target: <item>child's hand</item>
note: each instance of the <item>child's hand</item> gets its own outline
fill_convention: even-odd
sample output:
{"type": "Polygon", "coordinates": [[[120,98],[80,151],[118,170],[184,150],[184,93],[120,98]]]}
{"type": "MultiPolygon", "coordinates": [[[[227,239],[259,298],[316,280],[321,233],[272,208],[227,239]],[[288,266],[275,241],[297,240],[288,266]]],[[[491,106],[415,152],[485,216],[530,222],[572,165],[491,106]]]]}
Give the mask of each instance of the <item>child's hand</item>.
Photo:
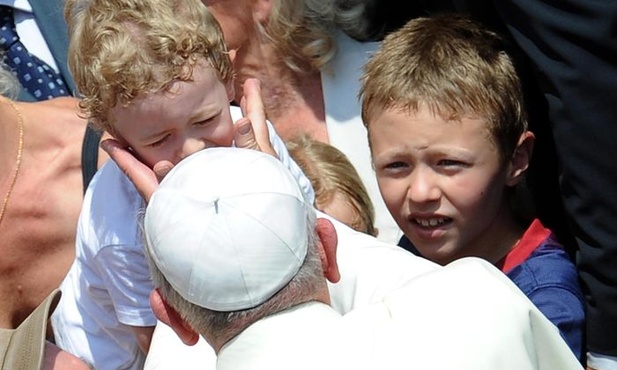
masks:
{"type": "Polygon", "coordinates": [[[235,127],[235,143],[237,147],[258,150],[271,155],[278,157],[270,142],[268,128],[266,122],[265,110],[261,98],[261,93],[259,80],[252,78],[246,80],[243,86],[243,96],[241,100],[241,107],[244,117],[236,122],[235,127]]]}
{"type": "Polygon", "coordinates": [[[161,179],[173,168],[173,164],[167,161],[162,161],[155,164],[154,169],[151,169],[136,158],[130,151],[123,147],[115,139],[107,139],[101,142],[102,149],[115,161],[118,166],[126,175],[130,180],[147,203],[157,187],[161,179]]]}

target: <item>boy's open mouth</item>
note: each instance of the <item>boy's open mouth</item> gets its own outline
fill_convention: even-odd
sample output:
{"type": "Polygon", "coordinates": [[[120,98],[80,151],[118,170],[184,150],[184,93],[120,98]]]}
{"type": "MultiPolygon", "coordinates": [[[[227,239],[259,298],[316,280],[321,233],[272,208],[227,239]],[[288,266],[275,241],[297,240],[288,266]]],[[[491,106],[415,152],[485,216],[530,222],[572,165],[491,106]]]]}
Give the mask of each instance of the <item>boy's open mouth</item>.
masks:
{"type": "Polygon", "coordinates": [[[435,218],[414,218],[413,217],[412,222],[422,227],[427,228],[437,227],[441,226],[446,225],[452,222],[452,219],[448,217],[437,217],[435,218]]]}

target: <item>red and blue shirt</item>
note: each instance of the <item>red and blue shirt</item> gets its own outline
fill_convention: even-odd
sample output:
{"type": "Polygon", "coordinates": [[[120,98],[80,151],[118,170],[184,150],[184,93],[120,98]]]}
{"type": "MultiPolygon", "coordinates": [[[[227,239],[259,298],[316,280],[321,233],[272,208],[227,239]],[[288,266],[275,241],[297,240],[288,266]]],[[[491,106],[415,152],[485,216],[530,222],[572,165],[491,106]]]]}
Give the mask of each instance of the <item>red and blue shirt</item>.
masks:
{"type": "MultiPolygon", "coordinates": [[[[515,247],[509,251],[505,257],[495,265],[510,278],[552,323],[556,325],[565,341],[580,361],[584,359],[583,340],[585,318],[583,294],[579,282],[577,270],[572,260],[550,230],[545,228],[537,218],[531,224],[515,247]]],[[[417,255],[421,256],[409,240],[403,236],[399,242],[399,246],[417,255]]]]}

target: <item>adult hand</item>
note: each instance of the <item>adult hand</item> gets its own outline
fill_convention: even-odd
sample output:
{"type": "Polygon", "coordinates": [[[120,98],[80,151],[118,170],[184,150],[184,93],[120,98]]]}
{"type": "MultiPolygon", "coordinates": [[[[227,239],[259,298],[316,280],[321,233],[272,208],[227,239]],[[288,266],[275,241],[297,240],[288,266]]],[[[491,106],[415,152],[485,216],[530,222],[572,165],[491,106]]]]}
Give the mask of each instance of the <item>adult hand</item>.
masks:
{"type": "Polygon", "coordinates": [[[173,167],[173,163],[166,161],[162,161],[155,164],[154,169],[151,169],[136,158],[129,150],[125,148],[117,141],[113,139],[106,139],[101,142],[101,146],[116,163],[134,185],[147,203],[161,180],[173,167]]]}
{"type": "MultiPolygon", "coordinates": [[[[236,122],[234,136],[236,147],[257,150],[278,157],[269,140],[269,132],[266,122],[265,111],[261,97],[260,85],[258,79],[248,79],[243,86],[244,95],[241,102],[241,106],[244,117],[236,122]]],[[[132,182],[147,203],[160,181],[174,166],[170,161],[157,162],[152,170],[136,158],[131,151],[124,147],[117,141],[113,139],[106,139],[101,142],[101,147],[105,151],[132,182]]]]}
{"type": "Polygon", "coordinates": [[[244,117],[236,122],[235,127],[235,143],[236,147],[257,150],[278,157],[271,144],[269,136],[269,132],[266,121],[266,116],[265,111],[261,97],[260,81],[253,78],[248,78],[243,85],[243,96],[240,103],[244,117]]]}

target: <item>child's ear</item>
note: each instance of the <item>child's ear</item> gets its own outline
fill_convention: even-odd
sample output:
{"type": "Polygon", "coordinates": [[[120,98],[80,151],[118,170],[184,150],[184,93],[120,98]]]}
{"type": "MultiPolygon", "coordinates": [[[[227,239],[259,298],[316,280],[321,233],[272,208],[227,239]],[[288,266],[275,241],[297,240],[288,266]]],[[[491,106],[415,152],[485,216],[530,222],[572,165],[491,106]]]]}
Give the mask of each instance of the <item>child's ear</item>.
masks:
{"type": "Polygon", "coordinates": [[[235,100],[235,90],[234,86],[233,81],[229,81],[231,82],[226,83],[226,90],[228,98],[230,103],[235,100]]]}
{"type": "Polygon", "coordinates": [[[535,135],[530,131],[525,131],[520,137],[509,164],[508,173],[508,177],[506,183],[507,186],[515,186],[520,182],[529,165],[532,154],[535,141],[535,135]]]}

